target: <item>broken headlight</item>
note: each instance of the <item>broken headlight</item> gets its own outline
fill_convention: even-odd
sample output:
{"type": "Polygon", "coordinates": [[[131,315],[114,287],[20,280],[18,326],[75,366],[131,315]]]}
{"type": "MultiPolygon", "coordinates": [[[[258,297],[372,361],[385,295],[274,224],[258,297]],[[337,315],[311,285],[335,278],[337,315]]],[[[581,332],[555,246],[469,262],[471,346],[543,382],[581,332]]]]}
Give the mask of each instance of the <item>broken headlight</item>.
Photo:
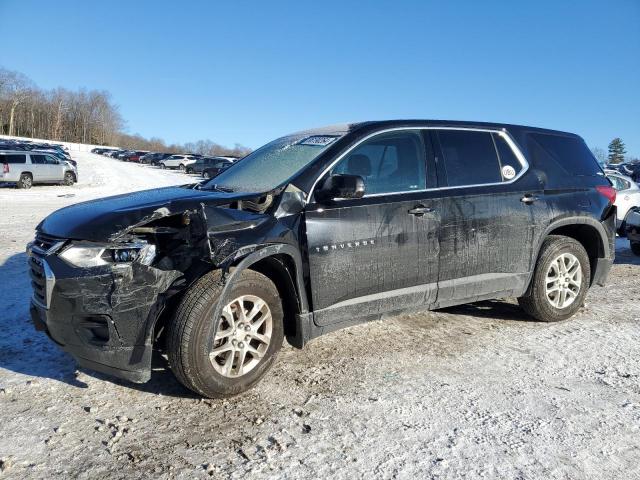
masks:
{"type": "Polygon", "coordinates": [[[150,265],[154,259],[156,250],[155,245],[144,243],[134,243],[115,245],[106,245],[84,242],[73,243],[62,251],[59,255],[62,259],[72,266],[77,267],[86,268],[112,264],[126,264],[136,261],[145,265],[150,265]]]}

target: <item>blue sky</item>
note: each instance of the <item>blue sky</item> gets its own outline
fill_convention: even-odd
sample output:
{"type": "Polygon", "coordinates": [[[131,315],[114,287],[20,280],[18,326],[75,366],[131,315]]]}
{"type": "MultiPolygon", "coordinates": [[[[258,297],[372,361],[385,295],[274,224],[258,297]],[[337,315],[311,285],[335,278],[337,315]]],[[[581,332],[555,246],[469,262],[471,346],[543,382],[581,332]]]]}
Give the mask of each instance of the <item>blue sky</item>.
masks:
{"type": "Polygon", "coordinates": [[[590,145],[605,148],[612,137],[622,136],[630,153],[640,157],[640,0],[473,1],[237,1],[215,2],[110,1],[106,2],[0,0],[0,66],[23,72],[42,87],[108,89],[128,122],[129,132],[180,142],[209,138],[227,146],[238,142],[254,148],[280,135],[304,128],[347,121],[398,118],[434,118],[512,122],[566,130],[581,134],[590,145]]]}

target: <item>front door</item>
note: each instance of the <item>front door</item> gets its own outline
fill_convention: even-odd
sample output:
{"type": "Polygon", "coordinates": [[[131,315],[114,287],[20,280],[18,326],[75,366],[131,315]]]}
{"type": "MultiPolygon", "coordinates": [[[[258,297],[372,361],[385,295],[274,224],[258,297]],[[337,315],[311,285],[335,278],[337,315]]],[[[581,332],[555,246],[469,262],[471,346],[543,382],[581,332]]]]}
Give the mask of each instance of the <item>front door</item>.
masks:
{"type": "Polygon", "coordinates": [[[425,138],[421,130],[407,130],[379,134],[360,144],[340,160],[328,174],[344,174],[361,175],[365,184],[365,196],[359,199],[346,199],[320,204],[313,200],[306,206],[305,219],[314,319],[318,326],[340,323],[349,323],[364,317],[376,318],[385,313],[424,306],[435,300],[437,294],[439,209],[437,192],[427,192],[426,157],[425,138]]]}

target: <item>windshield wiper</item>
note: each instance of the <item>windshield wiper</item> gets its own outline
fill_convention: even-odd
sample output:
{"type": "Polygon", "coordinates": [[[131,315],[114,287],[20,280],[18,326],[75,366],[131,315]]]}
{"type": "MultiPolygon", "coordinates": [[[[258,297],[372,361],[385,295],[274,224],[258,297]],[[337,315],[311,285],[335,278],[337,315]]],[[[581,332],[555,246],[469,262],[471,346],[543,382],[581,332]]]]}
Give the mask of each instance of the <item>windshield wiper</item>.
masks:
{"type": "Polygon", "coordinates": [[[226,193],[232,193],[233,191],[233,189],[226,187],[222,187],[216,184],[214,184],[207,188],[207,189],[221,192],[226,193]]]}

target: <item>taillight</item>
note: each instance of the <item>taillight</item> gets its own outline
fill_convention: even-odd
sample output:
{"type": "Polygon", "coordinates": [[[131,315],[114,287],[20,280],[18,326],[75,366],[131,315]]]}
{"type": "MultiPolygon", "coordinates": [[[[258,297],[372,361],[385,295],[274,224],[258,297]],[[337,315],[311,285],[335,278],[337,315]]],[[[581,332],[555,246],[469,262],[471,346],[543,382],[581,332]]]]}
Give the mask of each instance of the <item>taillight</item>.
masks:
{"type": "Polygon", "coordinates": [[[3,166],[3,173],[5,174],[10,172],[9,168],[9,164],[8,163],[4,163],[3,166]]]}
{"type": "Polygon", "coordinates": [[[599,185],[595,187],[597,191],[606,198],[608,199],[611,204],[615,204],[614,203],[616,199],[616,190],[611,186],[599,185]]]}

